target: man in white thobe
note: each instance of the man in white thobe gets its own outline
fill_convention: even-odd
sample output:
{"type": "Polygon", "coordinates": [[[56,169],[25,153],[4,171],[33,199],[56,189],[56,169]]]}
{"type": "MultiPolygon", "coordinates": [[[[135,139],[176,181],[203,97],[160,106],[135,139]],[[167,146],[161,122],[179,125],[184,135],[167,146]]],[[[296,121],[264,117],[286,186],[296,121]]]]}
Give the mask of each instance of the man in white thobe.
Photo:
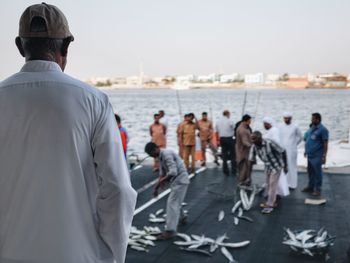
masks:
{"type": "Polygon", "coordinates": [[[73,38],[64,15],[57,7],[43,3],[27,7],[20,20],[19,35],[16,39],[16,44],[26,63],[19,72],[0,83],[0,240],[0,263],[123,263],[136,200],[136,193],[131,185],[116,121],[107,95],[90,86],[63,73],[67,59],[68,47],[73,38]]]}
{"type": "MultiPolygon", "coordinates": [[[[269,117],[264,117],[263,121],[264,127],[267,131],[267,133],[262,137],[265,139],[269,139],[281,146],[280,135],[280,131],[276,124],[275,120],[273,118],[269,117]]],[[[279,179],[277,189],[277,194],[280,196],[288,196],[290,193],[288,188],[288,184],[287,180],[286,175],[282,170],[279,179]]]]}
{"type": "Polygon", "coordinates": [[[287,152],[287,156],[288,166],[289,167],[287,175],[287,180],[289,188],[293,189],[297,188],[297,183],[298,179],[297,174],[297,156],[298,152],[297,149],[298,145],[302,142],[303,136],[298,126],[292,123],[292,114],[286,111],[283,115],[284,123],[279,124],[280,135],[280,139],[281,145],[285,148],[287,152]]]}

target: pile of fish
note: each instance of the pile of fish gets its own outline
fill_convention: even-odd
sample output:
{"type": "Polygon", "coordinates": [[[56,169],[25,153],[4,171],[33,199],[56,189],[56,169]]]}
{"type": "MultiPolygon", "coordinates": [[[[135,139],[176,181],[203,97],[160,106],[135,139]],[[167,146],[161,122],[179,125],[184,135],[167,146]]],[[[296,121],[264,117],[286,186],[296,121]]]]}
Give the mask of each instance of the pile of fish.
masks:
{"type": "Polygon", "coordinates": [[[149,222],[154,223],[163,223],[167,220],[165,220],[166,214],[164,214],[164,209],[160,209],[158,210],[153,214],[154,213],[149,214],[149,222]]]}
{"type": "Polygon", "coordinates": [[[245,241],[233,243],[229,243],[223,242],[227,239],[229,239],[226,234],[220,236],[215,239],[210,238],[203,235],[199,236],[200,235],[189,235],[182,233],[177,233],[177,236],[183,239],[183,241],[175,241],[174,244],[180,246],[180,249],[185,251],[204,254],[204,255],[211,256],[219,247],[222,254],[228,259],[230,263],[237,263],[237,262],[227,248],[239,248],[244,247],[250,244],[250,241],[245,241]]]}
{"type": "Polygon", "coordinates": [[[135,250],[144,252],[148,252],[150,246],[155,246],[154,242],[156,239],[155,235],[161,234],[161,230],[157,227],[149,227],[145,226],[142,231],[136,228],[137,227],[132,226],[131,231],[129,237],[128,246],[129,244],[130,248],[135,250]]]}
{"type": "MultiPolygon", "coordinates": [[[[247,192],[244,188],[240,188],[240,200],[236,202],[234,206],[232,207],[231,212],[234,216],[234,225],[238,225],[240,219],[247,220],[245,221],[253,222],[253,219],[247,216],[243,216],[243,211],[248,211],[252,208],[254,201],[255,195],[259,193],[261,190],[254,185],[251,189],[249,189],[251,193],[250,193],[249,197],[247,192]]],[[[225,216],[225,212],[221,209],[218,216],[218,220],[219,222],[223,220],[225,216]]]]}
{"type": "Polygon", "coordinates": [[[294,251],[303,254],[311,256],[320,255],[326,255],[330,247],[334,245],[335,237],[330,236],[327,231],[323,227],[319,231],[311,230],[293,231],[288,228],[285,229],[286,235],[282,243],[290,247],[294,251]]]}

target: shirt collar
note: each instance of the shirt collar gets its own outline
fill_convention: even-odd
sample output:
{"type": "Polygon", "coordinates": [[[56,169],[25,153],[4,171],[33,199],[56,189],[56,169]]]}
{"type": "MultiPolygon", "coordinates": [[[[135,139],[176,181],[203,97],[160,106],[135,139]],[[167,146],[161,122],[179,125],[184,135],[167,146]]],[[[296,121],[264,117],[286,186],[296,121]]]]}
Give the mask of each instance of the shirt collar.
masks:
{"type": "Polygon", "coordinates": [[[59,65],[55,62],[50,61],[38,60],[34,60],[30,61],[27,61],[24,65],[21,70],[21,72],[38,72],[51,71],[55,71],[62,72],[62,70],[59,65]]]}

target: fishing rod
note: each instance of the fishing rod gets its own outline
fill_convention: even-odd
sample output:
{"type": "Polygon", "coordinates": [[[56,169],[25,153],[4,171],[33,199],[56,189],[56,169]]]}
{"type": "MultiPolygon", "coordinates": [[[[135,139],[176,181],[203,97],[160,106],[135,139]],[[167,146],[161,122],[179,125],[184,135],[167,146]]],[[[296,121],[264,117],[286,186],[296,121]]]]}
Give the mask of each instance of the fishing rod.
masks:
{"type": "MultiPolygon", "coordinates": [[[[256,105],[255,111],[253,117],[254,121],[256,118],[256,117],[260,101],[261,93],[260,91],[258,94],[256,105]]],[[[255,122],[254,123],[255,125],[255,122]]]]}
{"type": "Polygon", "coordinates": [[[179,111],[180,123],[182,120],[182,111],[180,98],[178,90],[176,90],[176,94],[177,102],[179,111]]]}
{"type": "Polygon", "coordinates": [[[242,111],[241,115],[242,117],[245,111],[246,104],[247,100],[247,91],[246,89],[244,96],[243,104],[242,107],[242,111]]]}

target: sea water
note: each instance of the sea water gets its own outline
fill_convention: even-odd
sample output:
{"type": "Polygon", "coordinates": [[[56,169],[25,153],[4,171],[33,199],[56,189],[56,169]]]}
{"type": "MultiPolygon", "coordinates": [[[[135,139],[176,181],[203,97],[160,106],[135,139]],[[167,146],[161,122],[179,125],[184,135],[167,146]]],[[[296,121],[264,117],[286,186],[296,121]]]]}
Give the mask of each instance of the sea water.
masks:
{"type": "Polygon", "coordinates": [[[311,113],[316,112],[322,113],[323,123],[328,129],[330,133],[330,140],[336,140],[347,139],[350,127],[350,90],[298,90],[276,89],[271,90],[215,89],[174,90],[168,89],[116,89],[103,91],[109,96],[115,112],[121,116],[123,125],[129,133],[130,141],[128,145],[129,152],[142,153],[146,143],[150,141],[149,128],[153,121],[153,114],[164,109],[169,122],[167,138],[169,148],[176,149],[176,128],[179,122],[183,119],[182,114],[193,112],[199,120],[203,111],[208,112],[209,116],[215,123],[222,115],[222,111],[226,109],[231,112],[231,116],[234,121],[239,121],[243,112],[253,116],[252,129],[264,132],[262,122],[263,116],[269,116],[280,122],[284,111],[290,111],[293,115],[293,120],[303,132],[307,130],[311,120],[311,113]]]}

